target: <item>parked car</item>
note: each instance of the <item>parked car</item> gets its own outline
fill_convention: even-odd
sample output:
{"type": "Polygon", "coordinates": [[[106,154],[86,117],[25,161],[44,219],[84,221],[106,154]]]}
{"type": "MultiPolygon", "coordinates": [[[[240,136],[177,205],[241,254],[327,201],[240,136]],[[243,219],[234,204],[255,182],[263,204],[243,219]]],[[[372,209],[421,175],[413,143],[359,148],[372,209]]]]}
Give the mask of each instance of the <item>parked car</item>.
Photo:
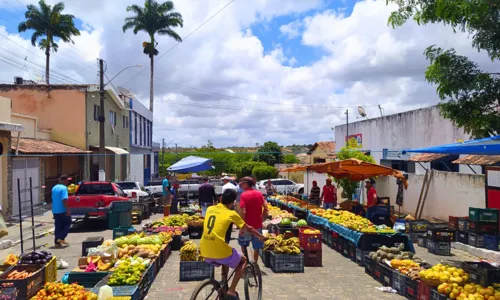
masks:
{"type": "Polygon", "coordinates": [[[152,180],[148,182],[148,184],[144,187],[146,191],[148,191],[153,197],[157,198],[162,196],[162,185],[163,179],[160,179],[156,180],[152,180]]]}
{"type": "Polygon", "coordinates": [[[133,202],[138,202],[142,203],[147,202],[151,202],[154,200],[151,194],[145,190],[145,188],[138,182],[129,181],[125,181],[123,182],[116,182],[120,188],[121,188],[133,202]]]}
{"type": "Polygon", "coordinates": [[[209,182],[211,184],[215,187],[215,191],[217,195],[221,195],[222,193],[222,188],[224,184],[222,180],[220,179],[210,179],[209,182]]]}
{"type": "Polygon", "coordinates": [[[194,179],[191,179],[187,180],[183,180],[179,181],[179,190],[178,190],[181,197],[197,197],[198,195],[198,189],[201,185],[199,181],[194,179]]]}
{"type": "MultiPolygon", "coordinates": [[[[272,183],[276,189],[278,193],[287,194],[292,193],[296,193],[303,194],[304,192],[304,184],[298,184],[288,179],[270,179],[272,183]]],[[[267,184],[268,179],[264,180],[262,180],[258,182],[256,188],[260,191],[265,195],[266,193],[265,185],[267,184]]]]}
{"type": "Polygon", "coordinates": [[[115,201],[130,201],[125,192],[115,183],[109,182],[82,182],[76,191],[75,195],[68,197],[68,204],[71,210],[72,218],[75,219],[95,219],[106,220],[107,218],[111,203],[115,201]]]}

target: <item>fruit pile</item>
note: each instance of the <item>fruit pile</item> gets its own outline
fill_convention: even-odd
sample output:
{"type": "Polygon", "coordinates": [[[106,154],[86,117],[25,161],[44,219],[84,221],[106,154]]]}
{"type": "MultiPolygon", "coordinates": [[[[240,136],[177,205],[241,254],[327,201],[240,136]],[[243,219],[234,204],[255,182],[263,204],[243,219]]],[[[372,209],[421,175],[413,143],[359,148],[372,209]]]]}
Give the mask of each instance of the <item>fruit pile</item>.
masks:
{"type": "Polygon", "coordinates": [[[273,219],[281,218],[282,219],[287,218],[291,220],[297,220],[297,219],[293,214],[288,212],[284,210],[276,209],[272,209],[274,210],[269,210],[268,215],[273,219]]]}
{"type": "Polygon", "coordinates": [[[159,254],[160,250],[160,246],[158,245],[147,244],[134,246],[135,245],[128,245],[124,244],[120,249],[118,253],[118,257],[119,259],[137,256],[143,258],[154,258],[159,254]]]}
{"type": "Polygon", "coordinates": [[[194,242],[190,241],[188,241],[181,247],[180,252],[180,260],[183,261],[203,261],[204,259],[200,254],[199,250],[197,246],[194,242]]]}
{"type": "Polygon", "coordinates": [[[306,229],[302,232],[305,234],[320,234],[321,232],[320,230],[316,229],[306,229]]]}
{"type": "Polygon", "coordinates": [[[140,234],[133,234],[128,236],[124,236],[116,239],[115,242],[117,246],[121,248],[127,245],[157,245],[161,246],[164,242],[164,235],[158,235],[146,236],[142,233],[140,234]]]}
{"type": "Polygon", "coordinates": [[[97,271],[97,269],[101,271],[106,271],[110,269],[112,267],[113,263],[110,258],[105,258],[98,256],[91,256],[87,258],[87,265],[80,265],[78,269],[85,270],[85,272],[93,272],[97,271]]]}
{"type": "Polygon", "coordinates": [[[149,260],[145,260],[139,257],[128,257],[130,258],[120,260],[117,262],[117,266],[111,276],[110,276],[108,284],[111,286],[132,285],[136,284],[140,281],[142,274],[146,269],[149,265],[149,260]]]}
{"type": "Polygon", "coordinates": [[[279,234],[281,235],[276,236],[270,235],[264,243],[264,251],[268,250],[276,253],[285,254],[301,254],[300,247],[300,240],[296,237],[285,239],[283,235],[279,234]]]}
{"type": "Polygon", "coordinates": [[[97,300],[98,296],[90,292],[87,292],[83,286],[74,283],[72,284],[67,284],[51,282],[47,282],[41,290],[31,299],[34,300],[50,300],[54,299],[61,300],[71,300],[75,299],[82,300],[97,300]]]}
{"type": "Polygon", "coordinates": [[[33,275],[36,272],[29,272],[25,270],[24,270],[20,272],[16,270],[14,270],[9,273],[8,272],[7,279],[10,280],[16,280],[25,279],[33,275]]]}
{"type": "Polygon", "coordinates": [[[431,286],[437,286],[442,283],[446,283],[451,284],[455,283],[460,286],[462,286],[469,281],[469,274],[465,273],[463,269],[445,265],[438,264],[428,269],[420,272],[419,274],[422,281],[431,286]]]}
{"type": "Polygon", "coordinates": [[[27,264],[31,265],[36,264],[41,264],[43,265],[49,262],[52,258],[52,254],[46,251],[35,251],[33,252],[21,255],[19,258],[18,264],[27,264]]]}
{"type": "MultiPolygon", "coordinates": [[[[404,249],[404,244],[400,244],[399,247],[392,247],[382,246],[375,252],[370,252],[369,255],[371,258],[379,262],[383,262],[395,260],[396,266],[393,267],[396,268],[402,264],[398,261],[405,260],[411,260],[416,264],[420,264],[424,262],[422,259],[415,255],[411,252],[407,251],[403,251],[404,249]]],[[[408,264],[405,261],[404,265],[408,264]]]]}
{"type": "Polygon", "coordinates": [[[329,222],[341,225],[352,230],[363,232],[371,232],[371,230],[376,233],[376,227],[367,219],[350,212],[346,211],[339,211],[331,210],[330,216],[331,214],[332,216],[328,218],[329,222]],[[369,229],[371,226],[373,229],[369,229]]]}
{"type": "Polygon", "coordinates": [[[297,222],[296,226],[299,227],[303,227],[308,225],[306,220],[301,219],[297,222]]]}
{"type": "Polygon", "coordinates": [[[8,254],[8,255],[4,261],[3,265],[10,265],[12,266],[17,264],[18,262],[18,256],[17,256],[14,254],[8,254]]]}
{"type": "Polygon", "coordinates": [[[493,287],[483,287],[477,284],[466,284],[462,286],[456,283],[442,283],[437,288],[439,293],[447,295],[451,299],[464,300],[471,299],[492,300],[496,300],[500,299],[500,291],[495,290],[493,287]]]}
{"type": "Polygon", "coordinates": [[[189,216],[187,219],[187,225],[190,226],[195,227],[199,227],[203,226],[204,219],[200,215],[194,214],[196,215],[189,216]]]}

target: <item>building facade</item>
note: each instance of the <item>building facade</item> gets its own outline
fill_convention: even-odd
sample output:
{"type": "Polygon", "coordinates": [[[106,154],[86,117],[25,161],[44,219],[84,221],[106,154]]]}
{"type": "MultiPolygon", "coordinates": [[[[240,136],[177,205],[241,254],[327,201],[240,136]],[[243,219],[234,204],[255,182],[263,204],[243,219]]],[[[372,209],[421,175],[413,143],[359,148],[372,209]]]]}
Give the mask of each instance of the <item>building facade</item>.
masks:
{"type": "Polygon", "coordinates": [[[328,141],[323,141],[321,142],[317,142],[311,147],[307,153],[309,160],[309,164],[321,163],[333,161],[335,158],[336,143],[328,141]]]}

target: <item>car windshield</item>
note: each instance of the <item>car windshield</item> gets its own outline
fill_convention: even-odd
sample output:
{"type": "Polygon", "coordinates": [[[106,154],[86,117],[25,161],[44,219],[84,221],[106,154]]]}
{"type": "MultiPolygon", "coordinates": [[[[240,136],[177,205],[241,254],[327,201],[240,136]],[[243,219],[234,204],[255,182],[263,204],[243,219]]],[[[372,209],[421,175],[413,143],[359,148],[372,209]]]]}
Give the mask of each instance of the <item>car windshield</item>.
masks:
{"type": "Polygon", "coordinates": [[[117,182],[117,184],[121,189],[126,190],[133,190],[138,189],[136,183],[134,182],[117,182]]]}

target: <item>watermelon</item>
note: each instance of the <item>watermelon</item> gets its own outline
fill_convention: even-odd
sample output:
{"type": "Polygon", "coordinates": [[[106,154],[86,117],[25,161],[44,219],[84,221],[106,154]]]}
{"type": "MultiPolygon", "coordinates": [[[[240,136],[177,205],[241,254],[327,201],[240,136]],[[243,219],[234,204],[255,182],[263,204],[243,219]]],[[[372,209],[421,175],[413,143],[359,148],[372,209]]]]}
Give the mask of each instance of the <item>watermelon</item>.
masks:
{"type": "Polygon", "coordinates": [[[280,224],[283,225],[287,226],[291,225],[292,222],[291,221],[289,218],[283,218],[280,224]]]}
{"type": "Polygon", "coordinates": [[[297,226],[300,227],[307,226],[307,224],[306,220],[302,219],[301,219],[297,222],[297,226]]]}

